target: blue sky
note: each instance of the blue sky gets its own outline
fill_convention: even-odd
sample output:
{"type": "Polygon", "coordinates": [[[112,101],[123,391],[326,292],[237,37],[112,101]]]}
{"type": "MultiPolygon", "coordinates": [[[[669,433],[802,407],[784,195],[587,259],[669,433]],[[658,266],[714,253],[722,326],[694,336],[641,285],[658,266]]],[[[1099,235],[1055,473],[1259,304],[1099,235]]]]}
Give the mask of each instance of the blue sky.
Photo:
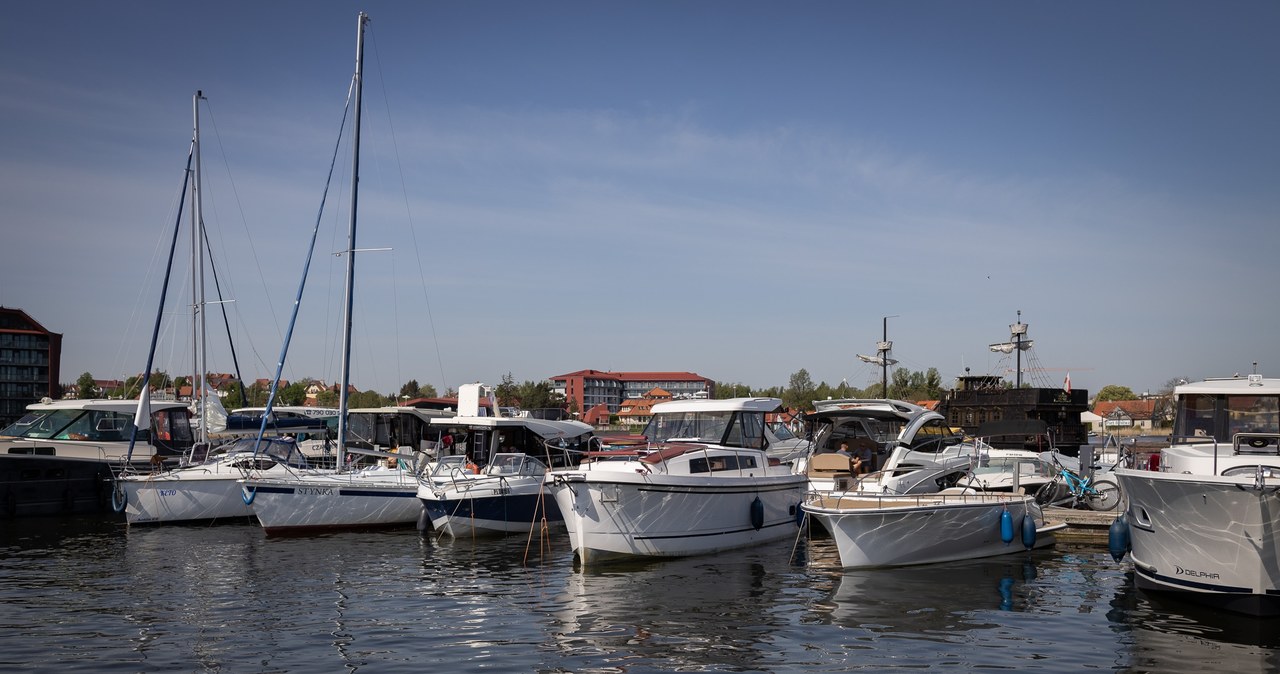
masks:
{"type": "MultiPolygon", "coordinates": [[[[0,218],[0,305],[21,308],[64,338],[62,378],[126,376],[143,368],[192,125],[192,94],[203,89],[204,209],[243,374],[249,379],[272,375],[316,216],[354,62],[357,11],[369,12],[358,247],[392,249],[358,254],[353,384],[391,393],[410,378],[444,389],[472,381],[537,380],[583,368],[686,371],[755,387],[782,385],[802,367],[816,381],[866,386],[881,375],[855,355],[873,353],[886,315],[895,358],[912,370],[1006,374],[1012,363],[986,346],[1006,339],[1019,310],[1031,329],[1038,382],[1093,389],[1112,383],[1153,391],[1172,378],[1280,372],[1280,312],[1275,311],[1280,205],[1279,5],[1271,2],[546,2],[214,2],[51,2],[12,13],[0,54],[0,218]]],[[[349,167],[342,155],[284,376],[337,379],[339,326],[349,167]]],[[[189,309],[169,308],[157,363],[172,374],[190,371],[189,309]]],[[[210,369],[232,370],[219,322],[210,329],[210,369]]],[[[185,259],[170,295],[191,296],[185,259]]]]}

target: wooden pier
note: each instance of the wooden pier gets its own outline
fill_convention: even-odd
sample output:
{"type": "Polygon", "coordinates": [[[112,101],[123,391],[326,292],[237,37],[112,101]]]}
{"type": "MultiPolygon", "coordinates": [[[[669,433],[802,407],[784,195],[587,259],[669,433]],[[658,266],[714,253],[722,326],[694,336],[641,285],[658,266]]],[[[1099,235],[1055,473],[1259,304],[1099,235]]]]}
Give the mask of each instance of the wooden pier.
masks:
{"type": "Polygon", "coordinates": [[[1064,521],[1068,523],[1068,527],[1055,533],[1058,540],[1065,542],[1107,544],[1110,525],[1123,512],[1120,508],[1105,512],[1052,506],[1043,509],[1046,519],[1051,522],[1064,521]]]}

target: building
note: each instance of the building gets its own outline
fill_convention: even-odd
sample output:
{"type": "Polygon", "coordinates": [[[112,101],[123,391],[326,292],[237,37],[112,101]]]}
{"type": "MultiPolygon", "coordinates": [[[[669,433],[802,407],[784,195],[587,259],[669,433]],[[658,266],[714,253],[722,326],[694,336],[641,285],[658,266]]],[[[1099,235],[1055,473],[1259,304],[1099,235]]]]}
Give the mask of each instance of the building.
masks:
{"type": "Polygon", "coordinates": [[[553,391],[563,396],[568,403],[576,405],[576,409],[582,411],[589,410],[599,405],[605,405],[611,414],[616,414],[627,399],[642,399],[651,389],[660,388],[671,394],[672,399],[699,398],[710,398],[714,396],[714,381],[696,374],[687,372],[616,372],[592,370],[588,369],[551,377],[553,391]]]}
{"type": "Polygon", "coordinates": [[[647,425],[652,416],[652,409],[655,404],[672,400],[672,394],[660,388],[653,388],[641,398],[629,398],[622,403],[617,414],[618,419],[621,424],[628,427],[637,427],[642,428],[647,425]]]}
{"type": "Polygon", "coordinates": [[[1102,425],[1109,433],[1122,428],[1130,428],[1142,431],[1151,431],[1159,420],[1159,414],[1162,401],[1157,399],[1137,400],[1103,401],[1095,404],[1093,413],[1102,419],[1102,425]]]}
{"type": "Polygon", "coordinates": [[[0,307],[0,428],[7,426],[25,413],[26,406],[45,397],[58,398],[60,393],[59,387],[62,334],[50,332],[20,309],[0,307]]]}

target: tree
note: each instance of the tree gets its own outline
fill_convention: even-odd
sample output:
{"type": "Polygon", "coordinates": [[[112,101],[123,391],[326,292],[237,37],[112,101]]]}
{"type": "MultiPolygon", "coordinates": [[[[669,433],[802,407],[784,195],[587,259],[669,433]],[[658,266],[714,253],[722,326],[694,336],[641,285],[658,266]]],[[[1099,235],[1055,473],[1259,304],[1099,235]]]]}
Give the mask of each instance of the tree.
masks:
{"type": "Polygon", "coordinates": [[[399,389],[399,398],[415,398],[419,397],[418,393],[420,388],[418,381],[415,379],[410,379],[399,389]]]}
{"type": "Polygon", "coordinates": [[[97,397],[98,393],[96,383],[92,375],[88,372],[84,372],[77,380],[78,396],[81,398],[92,398],[97,397]]]}
{"type": "Polygon", "coordinates": [[[337,407],[339,403],[339,397],[337,392],[329,389],[324,390],[319,392],[316,397],[317,405],[324,407],[337,407]]]}
{"type": "Polygon", "coordinates": [[[1100,389],[1095,399],[1096,402],[1127,400],[1136,400],[1138,397],[1129,387],[1117,385],[1107,385],[1100,389]]]}
{"type": "Polygon", "coordinates": [[[520,385],[517,391],[516,398],[520,407],[524,409],[564,408],[565,404],[564,397],[553,390],[550,381],[543,380],[539,382],[527,381],[520,385]]]}
{"type": "Polygon", "coordinates": [[[743,383],[715,382],[715,399],[726,399],[744,397],[748,397],[752,395],[751,389],[743,383]]]}
{"type": "Polygon", "coordinates": [[[501,383],[495,387],[495,396],[500,406],[520,406],[520,401],[519,388],[515,382],[512,374],[509,372],[502,376],[501,383]]]}
{"type": "Polygon", "coordinates": [[[294,382],[283,388],[278,390],[277,394],[280,405],[298,406],[304,404],[306,397],[306,385],[300,381],[294,382]]]}
{"type": "Polygon", "coordinates": [[[807,370],[802,368],[790,376],[789,385],[781,397],[785,406],[795,409],[809,409],[814,399],[816,389],[807,370]]]}

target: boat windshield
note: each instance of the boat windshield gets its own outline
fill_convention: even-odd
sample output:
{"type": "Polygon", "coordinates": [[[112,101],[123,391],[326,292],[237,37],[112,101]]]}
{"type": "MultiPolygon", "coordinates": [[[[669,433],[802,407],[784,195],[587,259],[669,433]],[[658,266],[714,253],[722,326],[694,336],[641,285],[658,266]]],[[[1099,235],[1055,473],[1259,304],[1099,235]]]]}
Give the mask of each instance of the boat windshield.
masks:
{"type": "Polygon", "coordinates": [[[733,411],[705,411],[654,415],[646,426],[642,434],[651,442],[660,443],[675,439],[718,443],[723,437],[733,416],[733,411]]]}
{"type": "Polygon", "coordinates": [[[468,458],[464,455],[452,455],[440,458],[431,474],[434,477],[448,477],[454,474],[468,472],[467,467],[468,458]]]}
{"type": "Polygon", "coordinates": [[[770,431],[777,440],[788,440],[797,439],[797,437],[788,426],[782,423],[774,423],[769,426],[770,431]]]}
{"type": "Polygon", "coordinates": [[[128,441],[133,427],[132,416],[124,413],[98,410],[68,409],[30,412],[3,430],[0,435],[36,439],[108,441],[128,441]]]}
{"type": "Polygon", "coordinates": [[[1280,396],[1270,395],[1234,395],[1192,394],[1179,398],[1176,411],[1175,435],[1186,437],[1202,437],[1230,443],[1236,433],[1280,433],[1280,396]]]}

